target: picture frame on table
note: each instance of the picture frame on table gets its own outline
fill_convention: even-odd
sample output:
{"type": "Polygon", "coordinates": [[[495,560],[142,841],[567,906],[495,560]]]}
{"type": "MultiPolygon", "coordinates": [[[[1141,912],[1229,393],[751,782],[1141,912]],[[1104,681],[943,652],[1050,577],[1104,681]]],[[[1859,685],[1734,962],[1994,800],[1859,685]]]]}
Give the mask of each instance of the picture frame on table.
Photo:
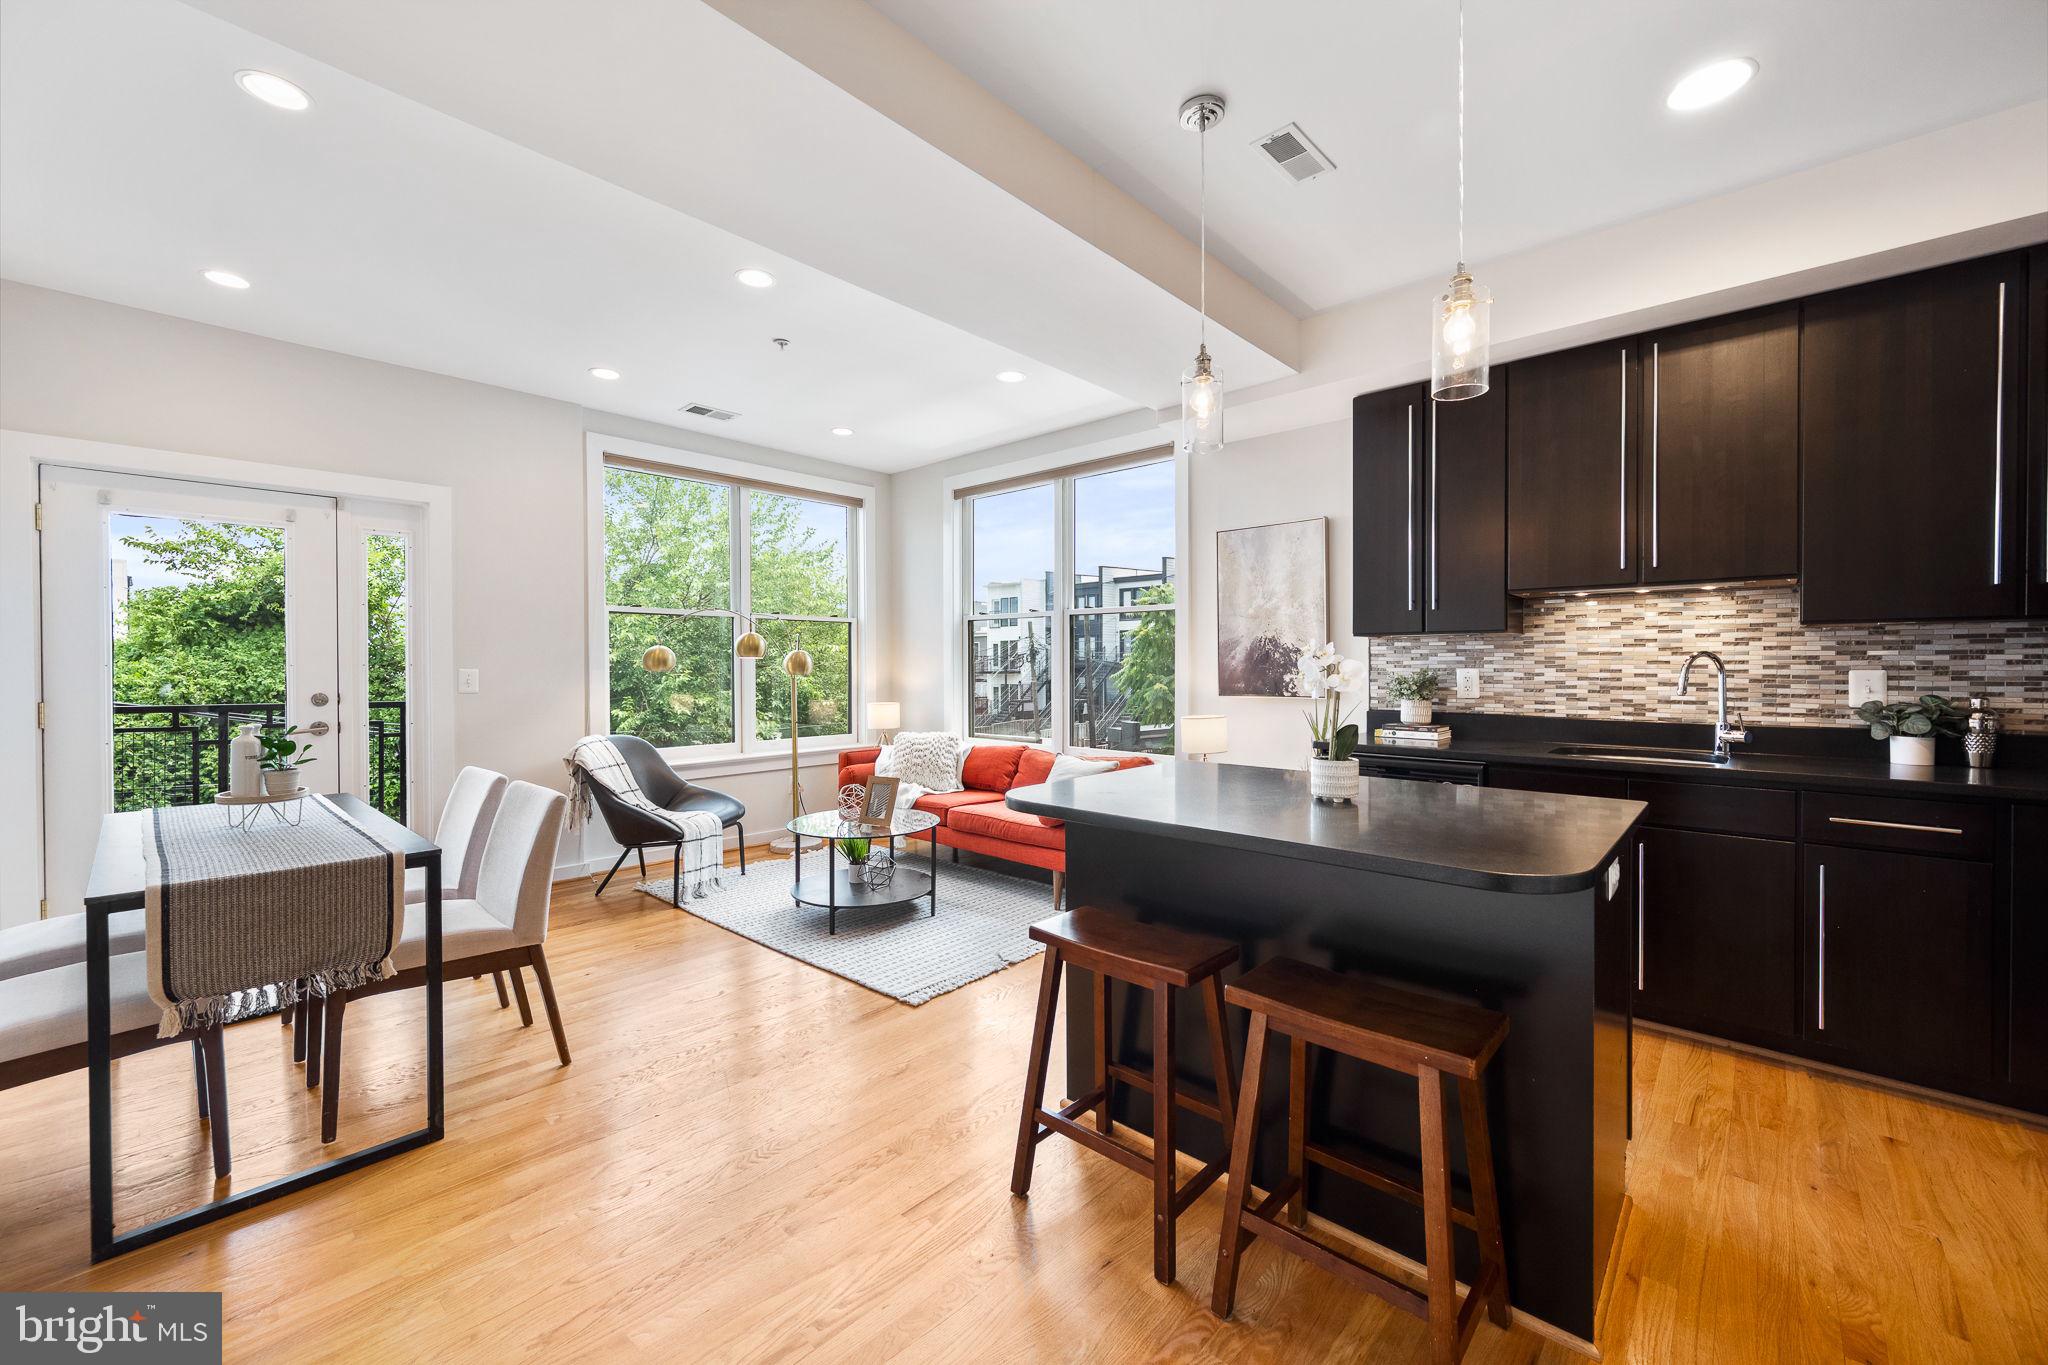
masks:
{"type": "Polygon", "coordinates": [[[870,777],[863,799],[860,823],[869,826],[886,826],[892,823],[901,780],[891,776],[870,777]]]}

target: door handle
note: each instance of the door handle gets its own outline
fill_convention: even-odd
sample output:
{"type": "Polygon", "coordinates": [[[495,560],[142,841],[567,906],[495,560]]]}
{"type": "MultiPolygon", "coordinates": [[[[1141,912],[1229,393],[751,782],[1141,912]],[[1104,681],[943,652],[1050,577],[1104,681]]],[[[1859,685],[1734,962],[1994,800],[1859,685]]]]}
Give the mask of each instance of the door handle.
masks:
{"type": "Polygon", "coordinates": [[[1651,518],[1651,534],[1650,543],[1652,568],[1658,567],[1660,562],[1659,539],[1658,470],[1658,430],[1660,414],[1660,348],[1658,343],[1653,343],[1652,384],[1652,412],[1650,448],[1651,518]]]}
{"type": "Polygon", "coordinates": [[[317,720],[305,727],[307,732],[317,737],[327,736],[331,728],[328,722],[321,720],[317,720]]]}
{"type": "Polygon", "coordinates": [[[1825,1031],[1826,905],[1825,873],[1827,866],[1823,863],[1818,866],[1818,922],[1816,1024],[1817,1030],[1825,1031]]]}
{"type": "Polygon", "coordinates": [[[2003,556],[2002,531],[2004,392],[2004,364],[2007,284],[2002,281],[1998,284],[1994,360],[1994,483],[1992,559],[1992,586],[2002,585],[2003,556]]]}
{"type": "Polygon", "coordinates": [[[1637,911],[1637,974],[1636,987],[1639,992],[1645,988],[1645,960],[1644,937],[1646,846],[1639,841],[1637,851],[1638,864],[1637,911]]]}
{"type": "Polygon", "coordinates": [[[1429,609],[1434,612],[1438,607],[1438,466],[1437,437],[1437,406],[1433,400],[1430,407],[1429,452],[1429,525],[1428,530],[1429,552],[1429,609]]]}
{"type": "Polygon", "coordinates": [[[1618,504],[1618,526],[1619,566],[1623,571],[1628,568],[1627,540],[1627,346],[1620,348],[1620,396],[1618,504]]]}
{"type": "Polygon", "coordinates": [[[1828,816],[1828,822],[1834,824],[1958,836],[1966,832],[1961,828],[1836,816],[1828,816]]]}
{"type": "Polygon", "coordinates": [[[1415,608],[1415,511],[1414,506],[1415,480],[1413,440],[1413,403],[1406,408],[1406,443],[1407,499],[1405,506],[1405,518],[1407,526],[1407,554],[1406,558],[1407,610],[1412,612],[1415,608]]]}

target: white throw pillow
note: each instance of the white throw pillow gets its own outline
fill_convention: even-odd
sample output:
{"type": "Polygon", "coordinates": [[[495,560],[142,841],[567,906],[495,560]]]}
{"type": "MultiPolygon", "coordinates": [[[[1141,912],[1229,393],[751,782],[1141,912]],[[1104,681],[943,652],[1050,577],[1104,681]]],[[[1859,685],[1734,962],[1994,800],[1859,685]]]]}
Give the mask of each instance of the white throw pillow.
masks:
{"type": "Polygon", "coordinates": [[[1062,754],[1056,756],[1048,777],[1048,781],[1056,781],[1113,771],[1117,765],[1114,760],[1083,758],[1062,754]]]}
{"type": "Polygon", "coordinates": [[[942,732],[901,732],[877,760],[876,775],[897,777],[906,784],[914,784],[931,792],[952,792],[962,790],[961,775],[964,747],[958,736],[942,732]],[[881,766],[885,760],[889,763],[888,769],[881,766]]]}

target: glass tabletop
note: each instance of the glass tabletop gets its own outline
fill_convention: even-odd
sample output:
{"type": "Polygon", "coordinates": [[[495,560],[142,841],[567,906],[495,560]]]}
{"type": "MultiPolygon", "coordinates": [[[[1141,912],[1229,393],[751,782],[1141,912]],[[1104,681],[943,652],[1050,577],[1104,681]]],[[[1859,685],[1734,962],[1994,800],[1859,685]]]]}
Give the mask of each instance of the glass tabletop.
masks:
{"type": "Polygon", "coordinates": [[[805,815],[788,822],[785,827],[791,833],[808,837],[839,839],[846,838],[882,838],[915,834],[932,828],[940,824],[940,817],[932,813],[914,809],[896,810],[887,824],[867,824],[842,819],[836,810],[805,815]]]}

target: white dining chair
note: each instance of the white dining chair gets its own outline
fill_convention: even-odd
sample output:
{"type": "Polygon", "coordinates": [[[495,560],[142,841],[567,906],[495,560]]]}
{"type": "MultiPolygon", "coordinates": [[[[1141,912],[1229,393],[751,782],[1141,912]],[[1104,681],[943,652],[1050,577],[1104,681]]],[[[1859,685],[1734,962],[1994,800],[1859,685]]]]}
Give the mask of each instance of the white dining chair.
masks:
{"type": "MultiPolygon", "coordinates": [[[[0,1091],[88,1067],[87,968],[82,961],[0,979],[0,1091]]],[[[193,1051],[198,1117],[210,1124],[215,1177],[224,1179],[231,1171],[223,1029],[216,1026],[164,1040],[156,1037],[161,1011],[147,991],[147,953],[133,952],[112,956],[109,965],[111,1051],[115,1059],[171,1043],[189,1042],[193,1051]]]]}
{"type": "MultiPolygon", "coordinates": [[[[490,830],[509,781],[505,775],[468,765],[457,774],[432,837],[442,852],[443,899],[473,899],[477,878],[490,830]]],[[[406,897],[408,904],[423,902],[426,896],[426,869],[413,867],[406,872],[406,897]]]]}
{"type": "MultiPolygon", "coordinates": [[[[502,970],[510,973],[517,995],[524,1027],[533,1022],[520,970],[530,967],[539,986],[561,1065],[570,1064],[570,1052],[544,952],[554,865],[568,801],[562,793],[514,780],[506,788],[482,856],[473,898],[442,900],[443,977],[502,970]]],[[[338,1128],[342,1026],[346,1006],[351,1000],[425,984],[425,905],[407,905],[402,939],[392,955],[399,972],[387,980],[326,999],[323,1030],[323,1142],[334,1142],[338,1128]]]]}

